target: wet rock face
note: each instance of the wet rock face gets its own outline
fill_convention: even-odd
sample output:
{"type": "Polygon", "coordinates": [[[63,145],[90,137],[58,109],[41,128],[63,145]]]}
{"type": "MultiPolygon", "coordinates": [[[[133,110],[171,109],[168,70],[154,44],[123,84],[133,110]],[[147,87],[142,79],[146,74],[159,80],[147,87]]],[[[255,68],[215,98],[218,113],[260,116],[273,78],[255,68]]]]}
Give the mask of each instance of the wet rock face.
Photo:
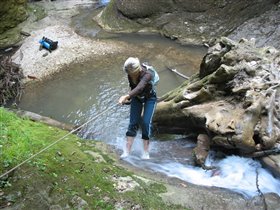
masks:
{"type": "Polygon", "coordinates": [[[222,8],[231,3],[231,1],[223,0],[218,1],[212,0],[207,1],[203,0],[202,1],[184,0],[176,0],[178,1],[166,0],[167,1],[157,0],[152,1],[146,0],[142,1],[136,0],[117,0],[116,2],[118,10],[130,18],[137,18],[149,15],[157,14],[165,12],[169,13],[170,12],[180,11],[195,12],[203,12],[207,11],[216,7],[218,8],[222,8]]]}
{"type": "Polygon", "coordinates": [[[278,49],[280,49],[280,38],[279,40],[280,29],[279,24],[280,26],[280,3],[278,3],[278,5],[273,8],[274,9],[268,11],[262,15],[252,19],[245,22],[229,35],[229,38],[233,39],[238,40],[244,37],[254,37],[256,40],[256,46],[261,47],[267,45],[273,46],[277,48],[278,49]]]}
{"type": "Polygon", "coordinates": [[[26,11],[26,4],[27,0],[1,0],[0,3],[0,17],[1,21],[0,28],[0,34],[8,30],[9,29],[14,27],[21,22],[25,20],[28,16],[27,12],[26,11]]]}
{"type": "Polygon", "coordinates": [[[126,0],[124,1],[116,1],[117,9],[125,16],[132,19],[135,18],[142,18],[149,17],[149,16],[163,12],[167,12],[169,7],[170,8],[172,4],[172,0],[163,1],[159,0],[149,1],[130,0],[126,0]]]}
{"type": "MultiPolygon", "coordinates": [[[[224,0],[209,0],[211,1],[203,0],[199,1],[187,0],[180,0],[174,1],[168,0],[164,1],[158,0],[153,1],[145,0],[112,0],[110,6],[106,8],[98,21],[99,23],[109,30],[118,31],[127,31],[127,32],[139,30],[157,31],[163,35],[174,39],[178,39],[181,43],[188,44],[200,44],[204,42],[208,42],[211,38],[229,35],[239,26],[251,18],[261,16],[261,14],[275,6],[279,0],[240,0],[236,1],[224,0]]],[[[272,23],[276,25],[278,23],[272,23]]]]}

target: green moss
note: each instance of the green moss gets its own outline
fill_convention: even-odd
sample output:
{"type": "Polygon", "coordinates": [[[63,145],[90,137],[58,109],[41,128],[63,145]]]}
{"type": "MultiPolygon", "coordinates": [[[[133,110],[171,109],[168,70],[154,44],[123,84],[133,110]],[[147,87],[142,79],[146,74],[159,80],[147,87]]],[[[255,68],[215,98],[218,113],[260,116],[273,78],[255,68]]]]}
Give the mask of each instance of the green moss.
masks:
{"type": "MultiPolygon", "coordinates": [[[[146,183],[133,176],[132,173],[116,165],[114,160],[108,155],[98,149],[97,145],[102,143],[91,141],[87,141],[80,139],[74,135],[68,135],[65,139],[59,142],[21,166],[8,177],[2,178],[0,183],[4,196],[2,196],[2,207],[9,203],[16,206],[20,209],[49,209],[51,205],[58,205],[65,208],[70,206],[74,208],[75,206],[71,204],[75,195],[83,199],[87,202],[89,209],[115,209],[115,206],[119,204],[125,209],[130,209],[137,204],[143,209],[176,209],[177,206],[168,205],[163,202],[159,194],[166,191],[165,187],[160,183],[146,183]],[[114,186],[115,182],[113,177],[130,177],[136,181],[140,186],[131,191],[123,193],[118,192],[114,186]],[[105,162],[98,162],[96,158],[84,152],[85,150],[94,152],[102,156],[105,162]]],[[[0,159],[0,170],[1,174],[5,171],[15,166],[67,134],[67,132],[42,124],[19,118],[15,114],[8,112],[4,109],[0,107],[0,125],[1,129],[0,138],[0,150],[1,154],[0,159]]]]}
{"type": "Polygon", "coordinates": [[[1,9],[0,13],[1,17],[0,34],[8,30],[9,29],[16,27],[19,23],[27,19],[28,15],[28,14],[26,10],[26,1],[19,1],[21,2],[13,1],[2,1],[0,5],[1,9]]]}
{"type": "Polygon", "coordinates": [[[40,6],[36,4],[28,4],[27,9],[30,16],[32,16],[30,15],[34,16],[34,21],[38,21],[44,18],[44,16],[45,18],[47,14],[43,7],[40,6]]]}

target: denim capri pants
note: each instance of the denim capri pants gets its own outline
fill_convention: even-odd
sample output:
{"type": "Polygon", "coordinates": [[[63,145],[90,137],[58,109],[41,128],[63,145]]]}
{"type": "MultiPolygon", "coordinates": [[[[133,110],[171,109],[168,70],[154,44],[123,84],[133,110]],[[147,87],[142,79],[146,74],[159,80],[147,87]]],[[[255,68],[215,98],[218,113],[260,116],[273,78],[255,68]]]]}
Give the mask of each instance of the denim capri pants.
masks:
{"type": "Polygon", "coordinates": [[[126,136],[134,137],[136,136],[139,125],[141,125],[142,133],[142,139],[147,140],[151,139],[150,138],[152,126],[152,119],[156,105],[157,100],[156,96],[152,96],[152,97],[147,99],[143,99],[139,98],[136,96],[137,97],[132,97],[131,101],[130,110],[130,121],[127,132],[126,131],[126,136]],[[141,116],[143,108],[144,108],[143,117],[141,120],[141,116]]]}

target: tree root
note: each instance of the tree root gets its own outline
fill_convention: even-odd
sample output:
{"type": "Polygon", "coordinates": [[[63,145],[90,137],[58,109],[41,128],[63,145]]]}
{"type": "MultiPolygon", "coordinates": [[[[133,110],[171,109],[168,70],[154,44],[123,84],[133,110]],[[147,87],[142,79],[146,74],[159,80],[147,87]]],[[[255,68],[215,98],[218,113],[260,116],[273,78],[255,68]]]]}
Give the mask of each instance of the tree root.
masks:
{"type": "Polygon", "coordinates": [[[0,105],[5,105],[10,99],[20,100],[23,88],[22,86],[22,82],[21,82],[24,77],[22,71],[19,66],[13,63],[10,56],[3,56],[1,57],[0,58],[0,105]]]}

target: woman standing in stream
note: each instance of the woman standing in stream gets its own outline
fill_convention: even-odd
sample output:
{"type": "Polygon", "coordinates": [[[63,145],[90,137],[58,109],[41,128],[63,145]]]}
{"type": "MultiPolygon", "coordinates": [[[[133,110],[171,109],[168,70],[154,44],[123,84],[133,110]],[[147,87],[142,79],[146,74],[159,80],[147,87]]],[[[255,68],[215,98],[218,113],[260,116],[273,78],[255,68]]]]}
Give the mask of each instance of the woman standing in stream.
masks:
{"type": "Polygon", "coordinates": [[[152,119],[156,106],[157,98],[156,93],[155,86],[159,79],[159,78],[153,67],[143,64],[141,66],[139,59],[133,57],[129,57],[125,62],[123,68],[124,72],[127,73],[129,84],[131,90],[128,94],[124,95],[119,98],[119,104],[124,104],[130,102],[130,120],[128,128],[126,135],[127,139],[126,146],[120,158],[125,158],[129,156],[133,142],[138,130],[139,125],[141,125],[142,131],[142,136],[144,148],[144,151],[142,155],[142,159],[149,159],[149,143],[151,132],[152,119]],[[143,114],[142,118],[140,117],[143,109],[143,114]]]}

